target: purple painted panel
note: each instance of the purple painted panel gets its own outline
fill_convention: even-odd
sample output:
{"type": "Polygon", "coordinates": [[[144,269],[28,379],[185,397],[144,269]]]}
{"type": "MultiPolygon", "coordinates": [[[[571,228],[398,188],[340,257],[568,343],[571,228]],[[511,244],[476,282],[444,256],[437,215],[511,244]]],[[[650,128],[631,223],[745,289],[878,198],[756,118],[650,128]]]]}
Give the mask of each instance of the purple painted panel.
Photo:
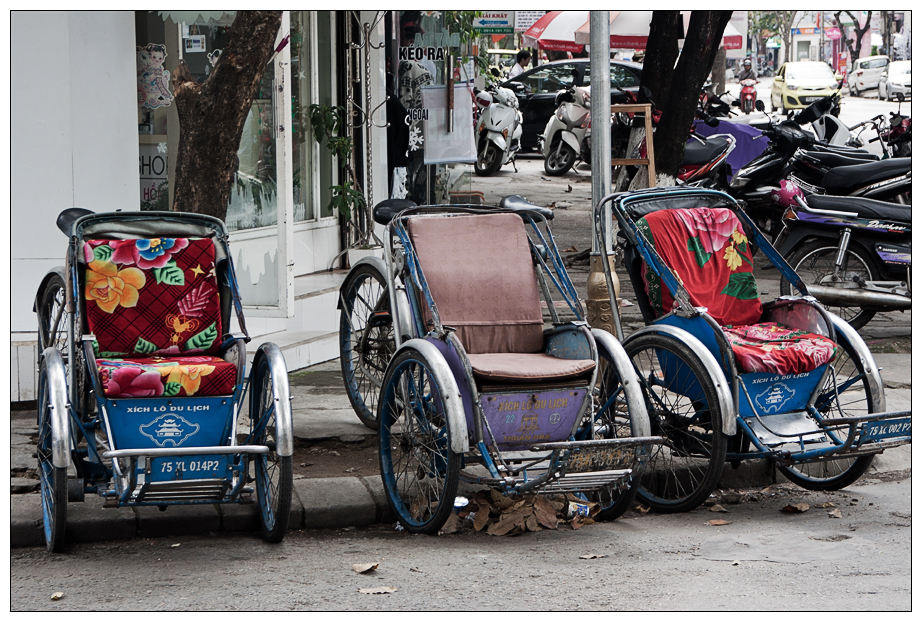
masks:
{"type": "Polygon", "coordinates": [[[526,392],[506,394],[490,394],[481,396],[481,402],[485,416],[501,450],[513,450],[528,449],[533,444],[543,442],[566,441],[569,436],[587,393],[586,389],[567,389],[539,392],[541,393],[526,392]]]}

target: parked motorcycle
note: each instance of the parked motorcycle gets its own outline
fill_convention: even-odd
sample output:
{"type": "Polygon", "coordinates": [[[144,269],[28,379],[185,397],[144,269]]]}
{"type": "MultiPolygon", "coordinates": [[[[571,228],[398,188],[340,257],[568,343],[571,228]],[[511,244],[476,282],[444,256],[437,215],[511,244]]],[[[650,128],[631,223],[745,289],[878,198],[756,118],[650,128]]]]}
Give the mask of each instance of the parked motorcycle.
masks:
{"type": "Polygon", "coordinates": [[[540,139],[545,171],[549,176],[561,176],[568,172],[579,156],[584,161],[590,161],[590,91],[587,87],[570,86],[559,91],[555,99],[556,111],[550,118],[540,139]]]}
{"type": "MultiPolygon", "coordinates": [[[[784,228],[774,246],[806,284],[810,294],[857,329],[865,325],[878,312],[911,310],[911,206],[889,203],[854,197],[804,196],[796,186],[785,183],[775,198],[785,210],[783,221],[784,228]]],[[[788,280],[781,278],[781,295],[792,295],[797,293],[788,280]]]]}
{"type": "Polygon", "coordinates": [[[900,103],[900,107],[897,112],[890,112],[889,127],[879,132],[879,136],[885,151],[891,157],[911,157],[911,117],[901,115],[900,109],[901,105],[905,98],[902,93],[897,93],[896,97],[900,103]]]}
{"type": "Polygon", "coordinates": [[[476,124],[477,159],[474,165],[475,173],[480,176],[488,176],[494,174],[505,164],[514,163],[514,158],[520,149],[522,132],[522,116],[518,108],[518,101],[512,90],[497,86],[492,92],[484,90],[475,92],[475,101],[480,110],[480,114],[476,124]]]}

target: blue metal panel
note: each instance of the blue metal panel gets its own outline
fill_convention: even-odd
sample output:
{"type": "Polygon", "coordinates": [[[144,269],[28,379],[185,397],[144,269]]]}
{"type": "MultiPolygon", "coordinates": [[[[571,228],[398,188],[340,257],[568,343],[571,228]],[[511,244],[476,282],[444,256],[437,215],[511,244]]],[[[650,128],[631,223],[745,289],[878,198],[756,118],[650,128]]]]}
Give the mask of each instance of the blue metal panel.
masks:
{"type": "Polygon", "coordinates": [[[232,420],[234,399],[230,397],[188,397],[168,399],[147,398],[143,399],[119,399],[108,402],[106,406],[115,449],[140,449],[144,448],[221,446],[228,444],[229,429],[232,420]]]}
{"type": "MultiPolygon", "coordinates": [[[[810,396],[821,380],[828,365],[824,365],[811,372],[784,375],[769,373],[740,374],[740,380],[758,410],[758,415],[762,417],[805,410],[810,396]]],[[[752,417],[754,414],[748,400],[740,398],[740,414],[744,417],[752,417]]]]}

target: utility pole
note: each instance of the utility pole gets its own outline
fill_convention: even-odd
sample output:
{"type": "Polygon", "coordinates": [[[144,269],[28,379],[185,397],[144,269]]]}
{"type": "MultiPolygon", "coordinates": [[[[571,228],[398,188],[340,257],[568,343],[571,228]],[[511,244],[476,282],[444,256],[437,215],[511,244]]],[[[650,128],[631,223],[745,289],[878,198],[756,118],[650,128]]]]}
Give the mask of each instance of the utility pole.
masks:
{"type": "MultiPolygon", "coordinates": [[[[611,102],[610,23],[608,11],[590,11],[590,84],[591,88],[590,107],[591,120],[592,184],[592,214],[596,214],[596,208],[601,200],[611,192],[611,102]]],[[[592,248],[590,259],[590,271],[587,283],[587,319],[592,327],[605,330],[623,339],[618,308],[612,308],[611,299],[620,305],[620,285],[614,270],[614,258],[611,253],[612,227],[611,208],[607,207],[601,215],[604,235],[604,248],[599,248],[593,222],[592,248]],[[610,297],[602,262],[607,261],[612,276],[614,296],[610,297]]]]}

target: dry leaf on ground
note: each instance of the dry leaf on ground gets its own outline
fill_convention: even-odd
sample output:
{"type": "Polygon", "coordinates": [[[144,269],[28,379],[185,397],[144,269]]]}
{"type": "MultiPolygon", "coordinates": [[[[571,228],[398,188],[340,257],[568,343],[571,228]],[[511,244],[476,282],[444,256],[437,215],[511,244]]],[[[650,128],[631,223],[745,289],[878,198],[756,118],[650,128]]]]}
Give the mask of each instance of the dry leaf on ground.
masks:
{"type": "Polygon", "coordinates": [[[810,507],[808,503],[798,503],[796,504],[790,504],[783,507],[781,511],[792,513],[802,513],[808,511],[810,507]]]}
{"type": "Polygon", "coordinates": [[[379,565],[376,563],[364,563],[360,564],[352,564],[352,570],[357,573],[360,574],[368,573],[377,569],[379,565]]]}
{"type": "Polygon", "coordinates": [[[396,592],[398,588],[389,586],[382,586],[375,588],[362,588],[357,590],[361,593],[368,594],[386,594],[396,592]]]}
{"type": "Polygon", "coordinates": [[[730,521],[719,519],[712,519],[714,520],[709,520],[706,524],[710,526],[721,526],[730,524],[730,521]]]}
{"type": "Polygon", "coordinates": [[[57,601],[64,597],[64,593],[62,592],[56,592],[51,595],[51,600],[57,601]]]}
{"type": "Polygon", "coordinates": [[[728,510],[723,507],[723,506],[719,504],[715,504],[709,508],[709,511],[713,512],[717,512],[728,513],[728,510]]]}
{"type": "Polygon", "coordinates": [[[842,518],[842,513],[840,509],[836,508],[828,512],[827,514],[829,518],[842,518]]]}
{"type": "Polygon", "coordinates": [[[607,555],[605,554],[587,554],[585,555],[580,555],[579,558],[587,560],[592,559],[598,559],[607,557],[607,555]]]}

